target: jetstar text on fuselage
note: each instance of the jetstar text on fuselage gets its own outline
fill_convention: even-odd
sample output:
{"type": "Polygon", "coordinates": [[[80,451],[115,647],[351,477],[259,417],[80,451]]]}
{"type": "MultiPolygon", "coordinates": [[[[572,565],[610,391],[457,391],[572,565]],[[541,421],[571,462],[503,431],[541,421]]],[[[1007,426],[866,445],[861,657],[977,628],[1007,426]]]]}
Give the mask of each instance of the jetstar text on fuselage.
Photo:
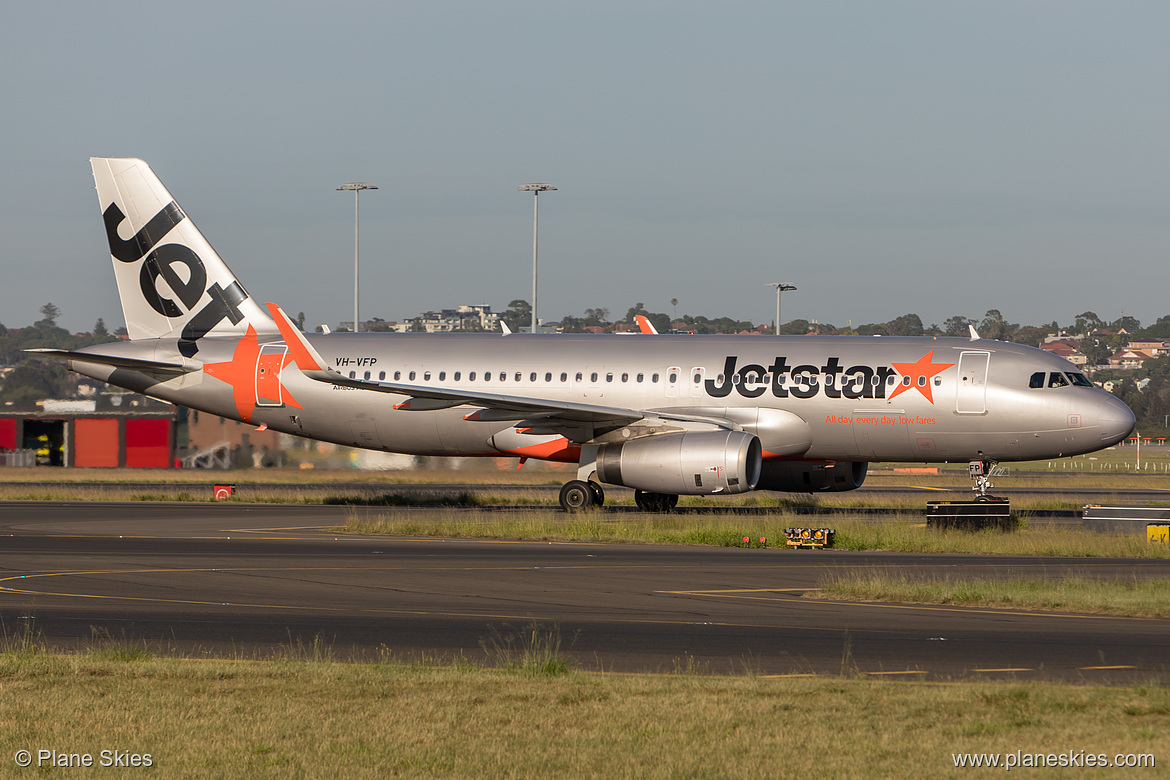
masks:
{"type": "Polygon", "coordinates": [[[719,379],[707,379],[704,383],[705,393],[716,398],[728,397],[733,391],[746,398],[757,398],[769,392],[776,398],[812,398],[822,393],[828,398],[865,399],[884,399],[891,378],[902,376],[889,397],[893,397],[911,388],[918,389],[921,395],[933,404],[928,384],[934,376],[955,364],[935,364],[932,351],[914,364],[896,364],[903,367],[910,366],[923,369],[904,373],[891,366],[844,365],[839,357],[828,357],[822,365],[804,364],[790,365],[787,357],[778,356],[768,365],[749,363],[737,368],[738,356],[727,356],[719,379]]]}

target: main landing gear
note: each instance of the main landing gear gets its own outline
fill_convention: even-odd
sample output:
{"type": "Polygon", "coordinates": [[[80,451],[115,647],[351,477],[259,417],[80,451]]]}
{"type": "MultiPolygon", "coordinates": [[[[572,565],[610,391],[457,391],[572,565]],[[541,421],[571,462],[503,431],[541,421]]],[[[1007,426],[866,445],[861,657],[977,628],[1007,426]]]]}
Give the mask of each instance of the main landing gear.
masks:
{"type": "Polygon", "coordinates": [[[673,511],[678,501],[679,496],[675,494],[656,493],[639,490],[635,490],[635,503],[640,510],[645,512],[666,513],[673,511]]]}
{"type": "Polygon", "coordinates": [[[566,483],[560,491],[559,500],[560,505],[566,512],[575,513],[594,507],[601,507],[604,503],[605,498],[603,488],[596,482],[577,479],[566,483]]]}
{"type": "MultiPolygon", "coordinates": [[[[559,502],[562,508],[569,513],[576,513],[603,506],[605,499],[604,491],[599,483],[593,480],[597,474],[596,457],[598,449],[597,445],[582,445],[577,478],[564,484],[560,491],[559,502]]],[[[635,490],[635,502],[640,511],[666,513],[672,511],[678,502],[678,495],[635,490]]]]}
{"type": "Polygon", "coordinates": [[[976,481],[973,490],[977,493],[973,501],[980,502],[1000,501],[1004,499],[989,495],[987,491],[995,486],[989,480],[997,464],[996,461],[980,459],[969,461],[969,474],[976,481]]]}

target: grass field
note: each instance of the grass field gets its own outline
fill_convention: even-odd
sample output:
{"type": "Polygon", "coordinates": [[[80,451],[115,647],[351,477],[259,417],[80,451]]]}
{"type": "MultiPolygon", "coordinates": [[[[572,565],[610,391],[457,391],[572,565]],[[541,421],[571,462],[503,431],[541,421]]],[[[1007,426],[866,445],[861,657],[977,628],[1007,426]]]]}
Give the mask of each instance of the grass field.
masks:
{"type": "MultiPolygon", "coordinates": [[[[898,683],[860,679],[769,679],[753,675],[715,678],[698,675],[604,675],[562,669],[549,673],[523,668],[485,670],[467,665],[442,668],[416,663],[345,664],[325,658],[268,663],[163,659],[109,648],[68,657],[25,648],[0,654],[0,758],[11,777],[64,773],[89,778],[109,769],[17,769],[14,760],[20,750],[57,750],[62,756],[90,754],[96,766],[107,750],[149,756],[151,777],[505,777],[512,778],[935,777],[955,771],[955,753],[1092,755],[1146,763],[1170,760],[1170,690],[1159,685],[1083,686],[1043,683],[898,683]]],[[[1019,769],[1010,776],[1049,777],[1056,771],[1019,769]]],[[[1090,770],[1088,776],[1110,777],[1127,770],[1090,770]]]]}

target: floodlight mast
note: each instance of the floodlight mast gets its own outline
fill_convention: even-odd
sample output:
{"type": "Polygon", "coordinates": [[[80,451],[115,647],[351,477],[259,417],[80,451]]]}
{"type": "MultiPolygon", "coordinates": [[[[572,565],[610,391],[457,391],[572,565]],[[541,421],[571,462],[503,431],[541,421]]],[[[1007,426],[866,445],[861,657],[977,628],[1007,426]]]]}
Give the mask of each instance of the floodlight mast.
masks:
{"type": "Polygon", "coordinates": [[[359,195],[362,190],[375,190],[379,187],[366,182],[354,182],[341,185],[335,189],[339,191],[353,191],[355,198],[355,225],[354,232],[355,236],[354,265],[354,315],[353,332],[360,332],[359,305],[359,195]]]}
{"type": "Polygon", "coordinates": [[[776,288],[776,308],[775,335],[780,335],[781,313],[781,292],[796,290],[797,286],[787,283],[778,283],[763,283],[767,286],[771,286],[776,288]]]}
{"type": "Polygon", "coordinates": [[[538,321],[537,310],[537,257],[538,235],[538,197],[540,192],[556,191],[557,187],[544,183],[530,183],[517,188],[522,192],[533,192],[534,198],[533,256],[533,271],[531,317],[531,331],[534,335],[537,331],[538,321]]]}

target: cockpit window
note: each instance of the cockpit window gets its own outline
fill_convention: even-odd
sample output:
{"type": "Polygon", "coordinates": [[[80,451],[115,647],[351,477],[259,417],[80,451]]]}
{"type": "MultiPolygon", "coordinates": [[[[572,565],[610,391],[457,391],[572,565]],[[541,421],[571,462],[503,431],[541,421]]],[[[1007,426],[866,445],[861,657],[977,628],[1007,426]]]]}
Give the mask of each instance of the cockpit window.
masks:
{"type": "Polygon", "coordinates": [[[1029,387],[1033,389],[1043,388],[1045,383],[1046,373],[1044,372],[1036,372],[1031,375],[1029,383],[1029,387]]]}
{"type": "Polygon", "coordinates": [[[1092,383],[1084,374],[1077,372],[1066,372],[1066,374],[1074,386],[1087,387],[1093,387],[1092,383]]]}
{"type": "Polygon", "coordinates": [[[1061,372],[1053,372],[1050,374],[1048,386],[1052,388],[1068,386],[1069,382],[1061,372]]]}

